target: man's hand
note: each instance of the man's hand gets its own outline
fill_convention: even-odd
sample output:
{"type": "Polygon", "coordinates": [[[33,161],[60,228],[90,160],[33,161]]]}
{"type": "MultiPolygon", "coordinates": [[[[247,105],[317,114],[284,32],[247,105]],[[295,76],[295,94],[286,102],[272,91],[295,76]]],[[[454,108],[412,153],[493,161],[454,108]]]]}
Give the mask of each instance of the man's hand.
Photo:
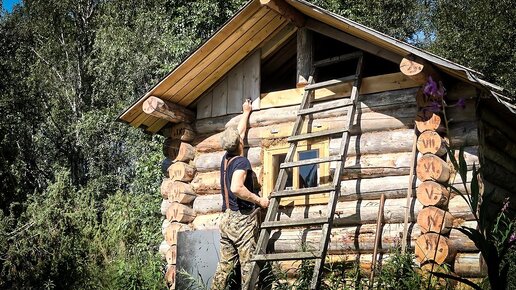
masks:
{"type": "Polygon", "coordinates": [[[252,104],[250,99],[248,99],[243,103],[242,108],[244,113],[250,113],[252,110],[252,104]]]}
{"type": "Polygon", "coordinates": [[[269,205],[269,199],[268,199],[264,197],[260,197],[259,204],[259,206],[263,208],[267,208],[269,205]]]}

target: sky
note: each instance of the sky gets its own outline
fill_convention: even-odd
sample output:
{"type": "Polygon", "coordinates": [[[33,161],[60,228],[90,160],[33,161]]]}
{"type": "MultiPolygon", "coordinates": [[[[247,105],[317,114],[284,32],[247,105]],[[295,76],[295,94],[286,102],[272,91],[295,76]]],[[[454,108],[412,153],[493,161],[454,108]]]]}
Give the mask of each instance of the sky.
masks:
{"type": "Polygon", "coordinates": [[[2,0],[3,8],[9,12],[13,11],[12,10],[14,5],[17,4],[21,2],[21,0],[2,0]]]}

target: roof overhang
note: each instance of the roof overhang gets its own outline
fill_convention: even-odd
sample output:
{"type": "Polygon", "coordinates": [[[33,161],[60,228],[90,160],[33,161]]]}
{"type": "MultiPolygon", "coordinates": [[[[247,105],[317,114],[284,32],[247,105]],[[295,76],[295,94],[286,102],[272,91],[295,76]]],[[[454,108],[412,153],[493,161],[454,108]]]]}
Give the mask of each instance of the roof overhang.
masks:
{"type": "MultiPolygon", "coordinates": [[[[167,124],[167,121],[145,114],[142,109],[142,104],[148,97],[153,96],[184,106],[190,105],[237,64],[252,52],[282,29],[289,21],[266,6],[260,4],[260,0],[252,0],[241,9],[212,36],[199,47],[148,92],[134,103],[119,116],[118,120],[128,123],[133,126],[142,128],[151,133],[156,133],[167,124]]],[[[391,55],[398,56],[399,60],[409,55],[415,55],[432,63],[444,72],[454,77],[473,84],[490,92],[497,100],[509,105],[500,94],[492,91],[502,91],[503,89],[480,79],[480,73],[423,50],[316,6],[303,0],[283,0],[294,8],[311,19],[329,26],[382,49],[392,56],[388,58],[394,62],[397,58],[391,55]]],[[[514,112],[513,104],[508,109],[514,112]]]]}

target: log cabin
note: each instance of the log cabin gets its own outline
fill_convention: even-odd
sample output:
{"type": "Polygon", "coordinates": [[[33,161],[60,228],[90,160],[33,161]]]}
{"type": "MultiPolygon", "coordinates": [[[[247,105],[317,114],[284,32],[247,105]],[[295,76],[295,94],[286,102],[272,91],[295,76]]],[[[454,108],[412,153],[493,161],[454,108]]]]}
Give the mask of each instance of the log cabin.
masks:
{"type": "MultiPolygon", "coordinates": [[[[469,206],[460,195],[450,190],[450,184],[466,195],[473,176],[480,169],[481,192],[490,196],[494,215],[507,197],[515,201],[516,174],[516,107],[511,99],[503,95],[503,88],[482,80],[480,73],[415,47],[301,0],[251,0],[224,25],[149,91],[130,106],[119,116],[119,120],[150,134],[165,136],[161,211],[164,218],[162,227],[163,239],[160,249],[167,267],[165,279],[174,290],[178,232],[216,229],[221,212],[219,164],[223,154],[217,138],[226,127],[237,127],[244,99],[251,99],[253,106],[246,142],[246,154],[252,164],[262,196],[271,196],[281,165],[286,157],[292,132],[304,93],[314,82],[327,84],[313,92],[313,113],[301,123],[300,133],[349,131],[347,152],[343,165],[327,251],[328,258],[337,257],[343,261],[356,261],[366,273],[395,247],[415,253],[416,260],[423,266],[448,264],[455,273],[464,277],[484,277],[486,271],[481,255],[473,242],[452,227],[464,225],[477,227],[469,206]],[[463,148],[467,174],[464,181],[451,164],[448,148],[463,148]],[[357,90],[356,115],[349,126],[345,118],[354,86],[357,90]],[[358,88],[348,76],[355,76],[357,64],[352,59],[359,54],[363,63],[358,88]],[[434,92],[428,91],[429,84],[436,87],[434,92]],[[319,66],[316,76],[312,68],[319,66]]],[[[282,219],[303,219],[323,217],[328,213],[329,193],[307,195],[278,200],[278,216],[282,219]]],[[[267,246],[272,253],[295,253],[302,247],[317,247],[322,234],[321,229],[295,228],[273,230],[267,246]]],[[[288,188],[320,187],[333,182],[338,164],[334,161],[295,168],[289,174],[288,188]],[[313,177],[308,181],[307,172],[313,177]]],[[[299,143],[294,159],[324,158],[338,154],[343,137],[336,134],[322,135],[299,143]]]]}

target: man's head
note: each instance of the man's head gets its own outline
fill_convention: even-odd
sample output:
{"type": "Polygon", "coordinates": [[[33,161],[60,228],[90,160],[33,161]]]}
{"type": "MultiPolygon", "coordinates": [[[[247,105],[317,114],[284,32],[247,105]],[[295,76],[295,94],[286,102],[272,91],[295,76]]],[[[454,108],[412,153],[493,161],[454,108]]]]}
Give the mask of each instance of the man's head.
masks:
{"type": "Polygon", "coordinates": [[[222,149],[228,152],[229,153],[238,154],[240,149],[241,140],[240,135],[237,129],[233,128],[227,128],[222,134],[220,137],[220,142],[222,149]]]}

